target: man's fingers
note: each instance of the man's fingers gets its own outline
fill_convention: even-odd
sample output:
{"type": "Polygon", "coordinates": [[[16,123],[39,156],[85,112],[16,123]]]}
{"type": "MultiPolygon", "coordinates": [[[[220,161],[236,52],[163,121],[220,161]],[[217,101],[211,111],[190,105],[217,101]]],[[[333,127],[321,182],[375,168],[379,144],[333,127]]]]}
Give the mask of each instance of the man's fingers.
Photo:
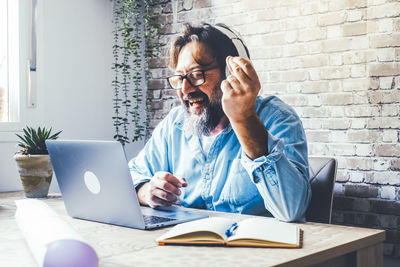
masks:
{"type": "Polygon", "coordinates": [[[168,172],[156,172],[146,187],[146,197],[145,197],[147,205],[154,208],[160,206],[168,206],[174,203],[177,203],[179,199],[178,196],[181,195],[180,187],[187,187],[186,179],[180,177],[176,177],[168,172]]]}
{"type": "Polygon", "coordinates": [[[231,66],[230,61],[230,59],[233,57],[229,56],[226,58],[226,65],[228,68],[231,74],[232,73],[234,72],[234,71],[231,66]]]}
{"type": "Polygon", "coordinates": [[[188,184],[187,183],[185,178],[184,177],[176,176],[180,181],[182,185],[182,187],[187,187],[188,184]]]}
{"type": "Polygon", "coordinates": [[[182,183],[181,183],[180,179],[179,179],[173,175],[167,172],[158,172],[153,175],[159,179],[164,180],[165,180],[173,184],[177,187],[179,188],[182,187],[182,183]]]}
{"type": "Polygon", "coordinates": [[[229,75],[226,80],[229,82],[231,88],[235,90],[241,91],[241,84],[239,80],[234,76],[233,75],[229,75]]]}
{"type": "Polygon", "coordinates": [[[154,201],[154,199],[158,198],[166,202],[171,203],[175,202],[178,199],[176,195],[170,193],[160,189],[154,189],[152,193],[152,201],[154,201]]]}
{"type": "Polygon", "coordinates": [[[179,195],[181,194],[180,190],[176,186],[165,180],[159,179],[154,179],[154,181],[152,181],[152,185],[157,188],[159,188],[164,191],[177,195],[179,195]]]}
{"type": "Polygon", "coordinates": [[[239,76],[247,77],[247,76],[243,69],[242,70],[242,65],[238,64],[238,63],[235,57],[229,57],[228,60],[228,65],[229,65],[231,70],[231,74],[236,76],[241,75],[239,76]]]}
{"type": "Polygon", "coordinates": [[[228,60],[230,60],[230,63],[234,72],[236,71],[240,72],[241,71],[251,80],[258,79],[256,72],[253,66],[249,60],[239,57],[232,57],[228,60]]]}
{"type": "MultiPolygon", "coordinates": [[[[251,63],[246,60],[242,58],[229,56],[228,58],[227,56],[227,64],[231,70],[231,75],[228,76],[226,80],[231,83],[233,88],[240,91],[244,89],[245,90],[251,89],[255,86],[251,86],[255,83],[253,82],[258,80],[258,76],[254,74],[254,81],[251,80],[251,79],[242,67],[247,65],[245,64],[250,64],[251,66],[251,63]]],[[[251,70],[246,70],[251,73],[251,70]]]]}
{"type": "Polygon", "coordinates": [[[236,87],[235,84],[232,84],[232,87],[240,91],[244,90],[245,91],[253,92],[258,94],[261,86],[258,76],[253,66],[249,60],[239,57],[227,57],[227,63],[231,66],[229,67],[233,70],[232,74],[240,84],[236,87]]]}
{"type": "Polygon", "coordinates": [[[223,80],[221,83],[221,89],[224,95],[231,93],[233,89],[231,85],[227,80],[223,80]]]}
{"type": "Polygon", "coordinates": [[[151,195],[148,205],[153,208],[155,208],[161,206],[170,206],[171,204],[171,203],[161,199],[154,195],[151,195]]]}

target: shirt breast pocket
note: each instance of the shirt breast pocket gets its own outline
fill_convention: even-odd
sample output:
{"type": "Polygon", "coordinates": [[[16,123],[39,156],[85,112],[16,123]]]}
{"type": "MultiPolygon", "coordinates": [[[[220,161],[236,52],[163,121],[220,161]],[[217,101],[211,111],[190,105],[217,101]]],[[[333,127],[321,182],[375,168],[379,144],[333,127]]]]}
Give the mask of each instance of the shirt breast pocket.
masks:
{"type": "Polygon", "coordinates": [[[242,206],[249,202],[259,195],[258,189],[252,182],[246,170],[242,166],[239,159],[233,159],[233,160],[230,166],[230,170],[227,174],[227,178],[224,186],[221,192],[221,200],[227,202],[231,205],[238,206],[242,206]]]}

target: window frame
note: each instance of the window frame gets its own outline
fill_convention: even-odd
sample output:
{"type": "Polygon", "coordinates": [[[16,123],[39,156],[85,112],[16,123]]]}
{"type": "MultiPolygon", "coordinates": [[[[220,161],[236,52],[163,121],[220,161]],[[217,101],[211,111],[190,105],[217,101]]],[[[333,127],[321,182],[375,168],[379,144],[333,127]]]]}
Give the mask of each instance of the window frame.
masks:
{"type": "MultiPolygon", "coordinates": [[[[31,56],[31,40],[32,18],[32,1],[28,0],[8,0],[8,13],[17,14],[18,18],[14,20],[8,18],[8,31],[18,31],[13,37],[9,33],[8,48],[9,48],[8,55],[11,55],[8,61],[10,75],[17,75],[12,79],[9,78],[8,85],[9,117],[9,121],[0,122],[0,143],[17,141],[16,132],[20,132],[27,123],[31,124],[37,120],[39,112],[38,107],[31,108],[27,106],[28,75],[29,69],[28,60],[31,56]]],[[[40,13],[39,9],[41,1],[38,1],[37,12],[40,13]]]]}

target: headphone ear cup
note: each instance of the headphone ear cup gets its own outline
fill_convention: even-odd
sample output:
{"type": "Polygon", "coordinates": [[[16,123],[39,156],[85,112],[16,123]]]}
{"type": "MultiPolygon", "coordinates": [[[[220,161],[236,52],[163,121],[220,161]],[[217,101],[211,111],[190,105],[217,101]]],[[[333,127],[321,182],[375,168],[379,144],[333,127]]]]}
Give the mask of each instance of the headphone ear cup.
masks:
{"type": "Polygon", "coordinates": [[[230,74],[231,76],[231,73],[227,64],[226,63],[225,74],[225,78],[227,78],[230,74]]]}
{"type": "MultiPolygon", "coordinates": [[[[221,26],[215,25],[214,27],[229,38],[232,42],[236,49],[239,57],[246,58],[244,59],[250,60],[249,58],[248,51],[247,51],[243,41],[239,36],[240,35],[236,33],[232,30],[221,26]]],[[[228,65],[226,65],[225,73],[226,79],[230,74],[231,76],[231,72],[229,70],[228,65]]]]}

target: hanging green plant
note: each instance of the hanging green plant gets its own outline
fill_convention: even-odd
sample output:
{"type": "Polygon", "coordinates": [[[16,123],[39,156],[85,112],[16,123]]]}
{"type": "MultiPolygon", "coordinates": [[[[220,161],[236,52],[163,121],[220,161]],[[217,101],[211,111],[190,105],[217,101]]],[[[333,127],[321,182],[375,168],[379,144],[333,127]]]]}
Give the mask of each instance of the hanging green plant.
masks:
{"type": "Polygon", "coordinates": [[[158,0],[114,0],[113,15],[114,29],[113,33],[114,37],[113,54],[114,60],[112,67],[114,71],[114,79],[112,82],[114,93],[113,103],[114,113],[113,119],[115,131],[114,139],[124,144],[134,142],[142,139],[145,135],[146,128],[148,124],[148,116],[142,114],[149,114],[149,99],[142,94],[147,90],[146,86],[149,73],[148,68],[148,64],[150,59],[158,55],[160,51],[160,43],[158,42],[161,32],[161,25],[159,24],[155,15],[150,13],[157,4],[158,0]],[[143,101],[146,101],[146,108],[145,112],[141,112],[143,101]],[[133,135],[130,132],[129,126],[132,124],[134,128],[133,135]]]}

